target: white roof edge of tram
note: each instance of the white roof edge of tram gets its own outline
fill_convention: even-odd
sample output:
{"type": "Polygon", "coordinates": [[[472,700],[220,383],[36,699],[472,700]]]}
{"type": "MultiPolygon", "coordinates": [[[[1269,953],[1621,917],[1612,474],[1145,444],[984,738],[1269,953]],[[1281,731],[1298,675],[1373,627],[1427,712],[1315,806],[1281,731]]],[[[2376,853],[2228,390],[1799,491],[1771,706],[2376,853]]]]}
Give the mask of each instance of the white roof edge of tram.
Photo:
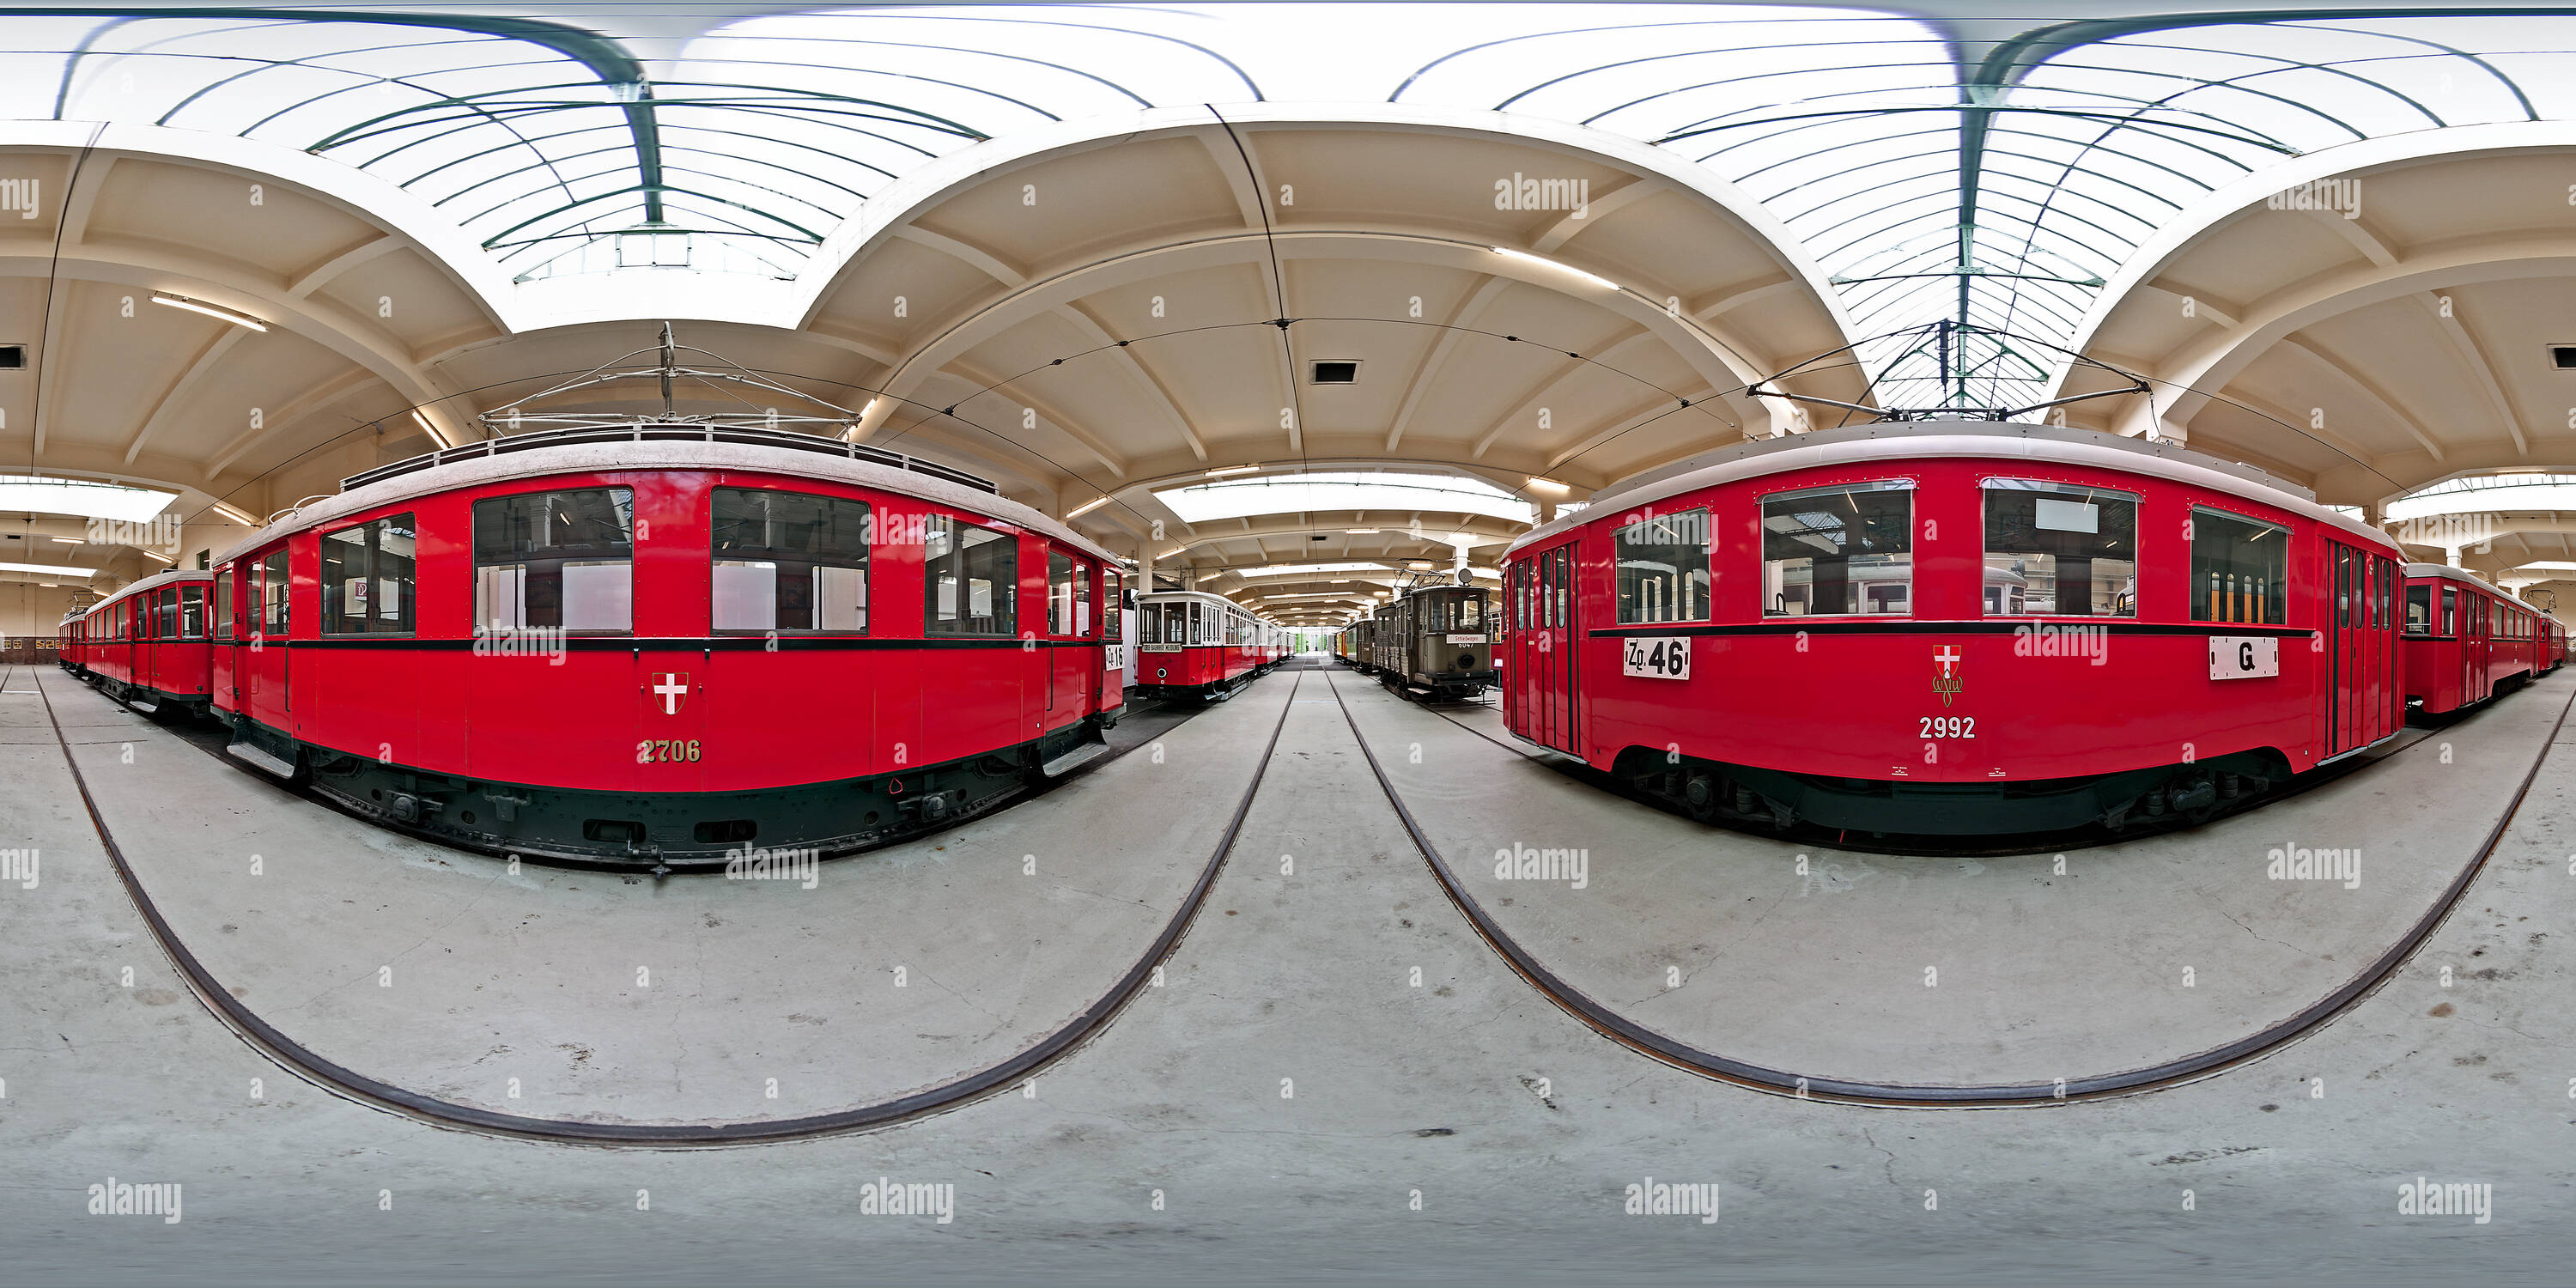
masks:
{"type": "Polygon", "coordinates": [[[2452,566],[2432,563],[2408,563],[2403,567],[2407,577],[2436,577],[2470,584],[2498,597],[2543,611],[2467,570],[2452,566]]]}
{"type": "Polygon", "coordinates": [[[1225,596],[1208,592],[1183,590],[1179,591],[1162,591],[1140,592],[1137,597],[1139,605],[1148,602],[1203,601],[1225,606],[1258,618],[1259,614],[1247,606],[1225,596]]]}
{"type": "Polygon", "coordinates": [[[133,582],[71,616],[79,618],[139,593],[182,582],[202,580],[211,581],[212,571],[174,568],[164,570],[133,582]]]}
{"type": "Polygon", "coordinates": [[[1637,475],[1592,496],[1586,508],[1530,530],[1507,547],[1505,558],[1532,544],[1608,516],[1607,511],[1646,504],[1712,486],[1794,470],[1892,459],[2039,456],[2045,444],[2050,462],[2119,470],[2210,488],[2336,526],[2402,558],[2404,550],[2389,536],[2358,520],[2316,503],[2312,492],[2262,471],[2176,446],[2074,427],[1958,420],[1854,425],[1727,446],[1637,475]]]}
{"type": "Polygon", "coordinates": [[[1100,561],[1114,561],[1115,556],[1078,532],[1022,503],[923,474],[864,461],[753,444],[680,440],[622,441],[563,444],[459,461],[370,483],[288,512],[232,545],[211,560],[218,565],[278,539],[352,513],[462,487],[565,473],[610,473],[642,469],[736,469],[819,478],[913,497],[953,509],[986,515],[1079,548],[1100,561]]]}

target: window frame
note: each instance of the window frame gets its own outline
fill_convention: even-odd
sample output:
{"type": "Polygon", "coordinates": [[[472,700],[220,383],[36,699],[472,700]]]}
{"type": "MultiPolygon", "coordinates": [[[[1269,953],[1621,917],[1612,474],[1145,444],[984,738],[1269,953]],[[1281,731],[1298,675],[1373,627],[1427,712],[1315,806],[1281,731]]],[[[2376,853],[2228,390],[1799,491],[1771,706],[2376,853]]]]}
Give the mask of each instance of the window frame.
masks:
{"type": "Polygon", "coordinates": [[[1754,554],[1762,575],[1760,620],[1854,619],[1868,620],[1916,618],[1919,586],[1914,549],[1919,479],[1901,477],[1818,484],[1758,494],[1754,498],[1756,525],[1754,554]],[[1902,492],[1907,495],[1906,542],[1904,553],[1907,557],[1906,610],[1901,613],[1876,613],[1863,611],[1793,614],[1773,609],[1770,600],[1770,558],[1764,549],[1769,535],[1766,510],[1769,503],[1814,495],[1847,494],[1855,492],[1902,492]]]}
{"type": "MultiPolygon", "coordinates": [[[[1713,620],[1717,513],[1714,504],[1705,503],[1669,513],[1642,516],[1631,522],[1610,527],[1612,598],[1616,626],[1709,622],[1713,620]],[[1655,617],[1631,616],[1631,608],[1641,606],[1644,595],[1631,598],[1625,560],[1626,547],[1680,549],[1692,543],[1682,541],[1629,543],[1625,534],[1656,524],[1670,524],[1694,515],[1698,516],[1699,581],[1693,586],[1687,567],[1674,567],[1674,582],[1678,596],[1695,598],[1696,604],[1674,606],[1674,615],[1655,617]],[[1684,611],[1695,606],[1696,612],[1684,611]]],[[[1648,583],[1647,574],[1637,578],[1640,593],[1648,583]]]]}
{"type": "MultiPolygon", "coordinates": [[[[2288,543],[2297,530],[2291,525],[2194,500],[2189,503],[2193,524],[2191,537],[2186,539],[2184,560],[2187,582],[2185,605],[2186,620],[2200,624],[2264,626],[2287,626],[2290,574],[2290,560],[2287,554],[2288,543]],[[2279,608],[2281,621],[2235,621],[2214,616],[2217,610],[2214,600],[2209,609],[2212,616],[2201,617],[2193,606],[2199,591],[2193,546],[2199,535],[2198,519],[2204,515],[2279,532],[2282,537],[2282,593],[2268,601],[2279,608]]],[[[2335,573],[2328,570],[2329,593],[2342,600],[2345,593],[2333,585],[2335,573]]]]}
{"type": "MultiPolygon", "coordinates": [[[[639,553],[635,530],[635,486],[631,484],[603,483],[565,486],[542,486],[474,498],[468,509],[468,559],[474,629],[485,632],[545,630],[587,637],[634,637],[635,579],[639,553]],[[522,621],[515,625],[502,625],[492,620],[484,602],[481,574],[486,567],[526,566],[540,561],[557,564],[558,594],[556,609],[559,620],[562,615],[560,584],[562,569],[577,565],[587,566],[618,561],[586,556],[557,555],[485,560],[480,539],[481,520],[486,506],[499,506],[526,498],[585,492],[625,493],[625,563],[628,580],[627,623],[624,627],[578,627],[522,621]]],[[[520,589],[522,617],[527,603],[524,579],[520,589]]]]}
{"type": "MultiPolygon", "coordinates": [[[[923,633],[925,638],[1006,639],[1017,638],[1021,532],[952,515],[933,513],[926,516],[922,573],[923,633]],[[934,557],[928,554],[930,529],[948,524],[949,536],[955,547],[948,555],[935,558],[962,560],[969,547],[956,533],[968,529],[991,533],[1003,543],[1010,559],[1008,579],[993,582],[993,602],[1002,609],[999,628],[979,630],[940,627],[937,613],[936,568],[934,557]]],[[[971,620],[971,579],[959,576],[957,606],[966,612],[949,620],[971,620]]]]}
{"type": "MultiPolygon", "coordinates": [[[[877,504],[869,499],[793,489],[719,483],[710,487],[707,496],[709,629],[712,636],[866,637],[872,633],[877,606],[877,585],[875,581],[877,504]],[[718,626],[717,622],[716,570],[721,565],[790,562],[806,565],[809,574],[825,567],[849,569],[853,565],[800,558],[781,558],[771,546],[728,551],[718,549],[720,519],[717,510],[720,494],[727,492],[792,496],[861,507],[861,550],[856,567],[860,585],[860,623],[857,627],[791,626],[778,625],[779,608],[774,587],[778,570],[772,566],[771,626],[763,627],[718,626]],[[765,559],[753,553],[754,549],[771,552],[765,559]]],[[[820,620],[821,604],[808,604],[809,620],[820,620]]]]}
{"type": "MultiPolygon", "coordinates": [[[[1978,479],[1976,512],[1980,522],[1978,602],[1982,616],[2042,620],[2064,618],[2088,621],[2137,620],[2141,561],[2136,545],[2145,515],[2145,497],[2140,493],[2100,485],[2033,478],[2021,475],[1983,475],[1978,479]],[[2117,611],[2121,596],[2113,594],[2113,611],[2103,613],[2029,612],[1985,611],[1984,577],[1989,568],[1985,560],[1995,556],[1986,493],[1999,490],[2040,493],[2079,494],[2094,500],[2126,501],[2132,508],[2130,518],[2132,550],[2128,561],[2133,588],[2127,613],[2117,611]]],[[[2052,603],[2062,597],[2052,594],[2052,603]]],[[[2017,552],[2025,555],[2045,552],[2017,552]]]]}
{"type": "Polygon", "coordinates": [[[418,633],[419,529],[416,511],[405,510],[341,526],[316,534],[317,556],[321,559],[319,636],[331,638],[416,638],[418,633]],[[404,625],[398,629],[334,629],[335,579],[329,576],[331,548],[323,543],[347,532],[364,532],[364,541],[355,548],[364,554],[365,564],[360,579],[371,587],[366,622],[377,620],[375,592],[381,589],[382,536],[385,529],[395,526],[399,520],[415,541],[410,577],[402,579],[404,625]]]}

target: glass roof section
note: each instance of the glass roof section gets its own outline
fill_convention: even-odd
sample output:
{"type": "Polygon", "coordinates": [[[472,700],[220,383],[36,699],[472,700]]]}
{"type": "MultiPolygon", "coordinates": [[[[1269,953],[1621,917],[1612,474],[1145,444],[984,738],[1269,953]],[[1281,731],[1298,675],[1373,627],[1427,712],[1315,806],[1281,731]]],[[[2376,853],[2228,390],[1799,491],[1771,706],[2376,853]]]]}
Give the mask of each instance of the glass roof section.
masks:
{"type": "MultiPolygon", "coordinates": [[[[2576,118],[2576,17],[2501,10],[2342,10],[2083,21],[2030,29],[1845,9],[1669,4],[1331,4],[1254,2],[1177,7],[1108,4],[911,7],[686,18],[583,16],[580,23],[449,13],[254,9],[10,9],[0,29],[0,118],[138,122],[257,138],[343,161],[427,198],[519,277],[674,268],[797,277],[827,234],[895,180],[933,159],[1029,128],[1146,108],[1271,101],[1372,102],[1506,111],[1615,132],[1703,165],[1765,205],[1830,276],[1863,338],[1944,320],[2063,344],[2111,275],[2155,232],[2213,189],[2287,160],[2363,139],[2480,123],[2576,118]]],[[[2038,399],[1989,388],[1972,401],[2010,407],[2038,399]]]]}

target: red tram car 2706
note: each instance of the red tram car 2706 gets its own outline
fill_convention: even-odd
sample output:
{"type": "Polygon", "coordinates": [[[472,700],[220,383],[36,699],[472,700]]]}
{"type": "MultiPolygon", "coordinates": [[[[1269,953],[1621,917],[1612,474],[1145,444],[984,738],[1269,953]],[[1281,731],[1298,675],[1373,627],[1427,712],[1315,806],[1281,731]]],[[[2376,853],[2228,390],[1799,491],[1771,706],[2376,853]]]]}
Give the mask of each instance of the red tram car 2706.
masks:
{"type": "Polygon", "coordinates": [[[1205,592],[1171,591],[1138,595],[1135,655],[1130,673],[1140,696],[1218,702],[1231,696],[1254,678],[1276,667],[1287,656],[1276,629],[1230,599],[1205,592]]]}
{"type": "Polygon", "coordinates": [[[342,494],[291,512],[220,556],[213,574],[213,706],[233,730],[233,754],[273,774],[302,780],[371,819],[474,849],[656,868],[714,865],[749,847],[845,852],[994,806],[1030,777],[1059,774],[1100,752],[1124,701],[1105,664],[1120,579],[1106,551],[976,478],[876,449],[794,432],[654,425],[523,434],[457,447],[353,477],[342,494]]]}
{"type": "Polygon", "coordinates": [[[2405,687],[2408,700],[2429,716],[2445,714],[2481,703],[2554,667],[2553,620],[2466,570],[2430,563],[2407,564],[2404,621],[2405,687]]]}
{"type": "Polygon", "coordinates": [[[208,636],[208,601],[212,574],[199,570],[169,570],[135,581],[80,613],[64,625],[64,663],[107,695],[149,716],[203,714],[210,703],[210,642],[208,636]]]}
{"type": "Polygon", "coordinates": [[[2397,620],[2402,552],[2389,538],[2265,474],[2177,447],[2087,431],[1982,420],[1854,426],[1726,448],[1638,476],[1518,540],[1507,554],[1504,710],[1519,737],[1611,771],[1699,817],[1926,835],[2040,832],[2177,815],[2189,819],[2394,735],[2404,718],[2397,620]]]}

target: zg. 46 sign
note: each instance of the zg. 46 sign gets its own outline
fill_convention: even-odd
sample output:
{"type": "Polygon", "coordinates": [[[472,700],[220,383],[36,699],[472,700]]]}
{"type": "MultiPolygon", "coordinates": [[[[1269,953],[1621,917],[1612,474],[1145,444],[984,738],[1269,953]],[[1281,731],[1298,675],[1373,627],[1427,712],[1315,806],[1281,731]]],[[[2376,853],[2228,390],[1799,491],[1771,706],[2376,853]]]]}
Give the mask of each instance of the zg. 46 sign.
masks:
{"type": "Polygon", "coordinates": [[[1684,680],[1689,679],[1691,655],[1690,637],[1627,637],[1623,642],[1622,674],[1633,677],[1684,680]]]}

